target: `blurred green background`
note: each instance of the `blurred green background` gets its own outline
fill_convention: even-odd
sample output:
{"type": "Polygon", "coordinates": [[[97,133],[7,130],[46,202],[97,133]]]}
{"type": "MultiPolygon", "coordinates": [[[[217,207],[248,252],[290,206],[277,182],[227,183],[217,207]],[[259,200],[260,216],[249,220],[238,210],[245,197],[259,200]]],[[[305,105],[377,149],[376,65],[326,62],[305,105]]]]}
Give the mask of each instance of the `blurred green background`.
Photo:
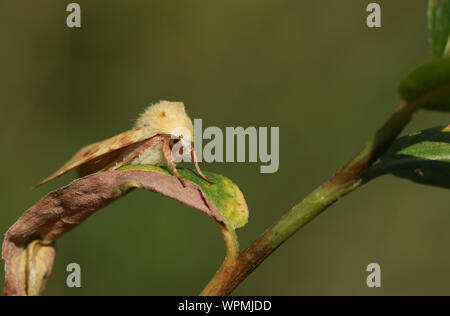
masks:
{"type": "MultiPolygon", "coordinates": [[[[203,169],[223,174],[234,180],[245,194],[250,210],[250,222],[237,232],[244,248],[267,227],[328,177],[357,151],[400,102],[396,88],[403,76],[416,66],[431,58],[426,26],[426,1],[376,1],[382,5],[382,29],[370,29],[365,25],[367,1],[282,1],[278,0],[216,1],[77,1],[82,7],[82,29],[70,29],[65,25],[68,0],[0,0],[0,164],[2,168],[0,182],[0,230],[3,234],[26,210],[51,190],[66,184],[74,178],[74,172],[32,192],[29,188],[51,173],[82,146],[129,129],[137,116],[149,103],[163,99],[184,101],[191,118],[202,118],[204,126],[280,126],[280,170],[274,174],[259,174],[259,164],[228,163],[202,164],[203,169]]],[[[241,295],[387,295],[450,294],[450,197],[448,190],[423,186],[388,176],[367,185],[341,200],[288,241],[259,267],[233,294],[241,295]],[[382,288],[369,290],[366,285],[366,266],[372,262],[380,263],[382,270],[382,288]]],[[[93,216],[76,229],[58,240],[55,266],[45,292],[49,295],[197,295],[224,259],[224,245],[217,227],[204,214],[154,193],[135,191],[93,216]],[[82,289],[66,288],[66,267],[71,261],[80,264],[82,269],[82,289]]],[[[449,114],[420,112],[405,132],[449,123],[449,114]]]]}

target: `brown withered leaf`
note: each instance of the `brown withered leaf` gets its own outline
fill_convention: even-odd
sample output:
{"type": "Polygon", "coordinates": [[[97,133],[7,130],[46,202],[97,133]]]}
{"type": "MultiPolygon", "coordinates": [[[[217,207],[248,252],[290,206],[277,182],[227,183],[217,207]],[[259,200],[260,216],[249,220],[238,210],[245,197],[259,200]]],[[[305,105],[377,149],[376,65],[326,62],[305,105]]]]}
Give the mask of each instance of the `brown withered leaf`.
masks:
{"type": "Polygon", "coordinates": [[[199,210],[205,213],[220,224],[226,226],[226,220],[198,185],[190,181],[186,181],[187,187],[183,187],[178,178],[156,171],[130,170],[128,171],[112,171],[97,173],[74,181],[66,186],[51,192],[23,214],[21,218],[7,231],[3,244],[2,256],[5,261],[5,277],[4,294],[17,296],[34,295],[39,295],[43,289],[52,269],[55,252],[53,242],[58,238],[74,228],[95,212],[127,193],[133,188],[143,188],[150,191],[159,193],[199,210]]]}

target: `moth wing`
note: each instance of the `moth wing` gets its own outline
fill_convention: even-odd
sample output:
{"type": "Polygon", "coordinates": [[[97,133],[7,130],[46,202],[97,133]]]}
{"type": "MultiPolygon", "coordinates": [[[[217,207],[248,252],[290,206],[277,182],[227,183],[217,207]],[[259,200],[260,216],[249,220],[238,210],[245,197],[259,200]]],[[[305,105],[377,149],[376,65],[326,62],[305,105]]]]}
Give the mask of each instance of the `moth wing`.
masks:
{"type": "Polygon", "coordinates": [[[87,174],[98,171],[120,157],[128,147],[144,140],[152,136],[146,137],[143,129],[132,129],[102,141],[96,142],[80,149],[71,159],[55,172],[34,187],[33,189],[42,185],[70,171],[75,168],[80,168],[80,173],[87,174]]]}

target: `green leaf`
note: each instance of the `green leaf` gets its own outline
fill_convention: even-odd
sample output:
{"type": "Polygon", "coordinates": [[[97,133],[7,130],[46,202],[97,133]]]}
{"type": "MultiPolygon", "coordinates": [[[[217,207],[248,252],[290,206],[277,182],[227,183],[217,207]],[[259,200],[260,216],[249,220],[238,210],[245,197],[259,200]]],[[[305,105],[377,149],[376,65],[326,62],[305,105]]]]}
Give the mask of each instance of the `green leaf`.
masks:
{"type": "MultiPolygon", "coordinates": [[[[214,205],[224,218],[229,229],[233,230],[242,227],[247,223],[249,214],[247,205],[243,195],[239,188],[229,179],[221,175],[209,172],[203,172],[207,177],[214,181],[214,185],[209,183],[203,179],[194,171],[190,169],[177,168],[183,179],[190,181],[198,185],[210,202],[214,205]]],[[[172,175],[168,170],[160,167],[149,165],[128,165],[119,169],[120,171],[131,170],[143,170],[154,171],[169,175],[172,175]]]]}
{"type": "Polygon", "coordinates": [[[430,41],[433,52],[435,56],[442,56],[450,52],[450,0],[429,0],[428,13],[428,21],[430,41]]]}
{"type": "Polygon", "coordinates": [[[450,110],[450,55],[445,56],[447,57],[437,58],[421,66],[408,75],[402,82],[399,88],[399,92],[402,98],[409,103],[416,102],[421,102],[420,106],[428,110],[444,111],[449,112],[450,110]]]}
{"type": "Polygon", "coordinates": [[[372,166],[365,174],[364,178],[369,179],[381,175],[389,173],[399,177],[408,179],[423,184],[437,186],[445,188],[450,188],[450,125],[428,129],[411,135],[398,138],[384,155],[380,158],[379,162],[372,166]]]}

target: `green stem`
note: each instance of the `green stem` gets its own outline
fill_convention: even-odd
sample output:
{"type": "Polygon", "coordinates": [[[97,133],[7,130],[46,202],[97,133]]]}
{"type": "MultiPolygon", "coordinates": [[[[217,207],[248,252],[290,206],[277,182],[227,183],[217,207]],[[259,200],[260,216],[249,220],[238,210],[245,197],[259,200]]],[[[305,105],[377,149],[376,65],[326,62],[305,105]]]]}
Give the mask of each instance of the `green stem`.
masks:
{"type": "Polygon", "coordinates": [[[354,190],[364,183],[361,178],[364,171],[369,167],[382,155],[412,118],[413,115],[428,98],[425,97],[409,104],[405,102],[398,107],[388,120],[371,138],[361,151],[328,180],[310,194],[306,198],[287,213],[277,222],[271,226],[246,249],[239,256],[235,262],[225,268],[221,268],[202,292],[201,295],[228,295],[268,256],[299,229],[308,223],[340,198],[354,190]]]}
{"type": "Polygon", "coordinates": [[[221,232],[225,242],[226,248],[226,255],[221,267],[216,273],[211,281],[203,290],[200,294],[200,296],[207,296],[214,295],[215,288],[217,283],[225,283],[229,277],[236,263],[239,253],[239,246],[238,242],[237,237],[234,230],[230,230],[226,227],[220,224],[217,224],[221,232]]]}

